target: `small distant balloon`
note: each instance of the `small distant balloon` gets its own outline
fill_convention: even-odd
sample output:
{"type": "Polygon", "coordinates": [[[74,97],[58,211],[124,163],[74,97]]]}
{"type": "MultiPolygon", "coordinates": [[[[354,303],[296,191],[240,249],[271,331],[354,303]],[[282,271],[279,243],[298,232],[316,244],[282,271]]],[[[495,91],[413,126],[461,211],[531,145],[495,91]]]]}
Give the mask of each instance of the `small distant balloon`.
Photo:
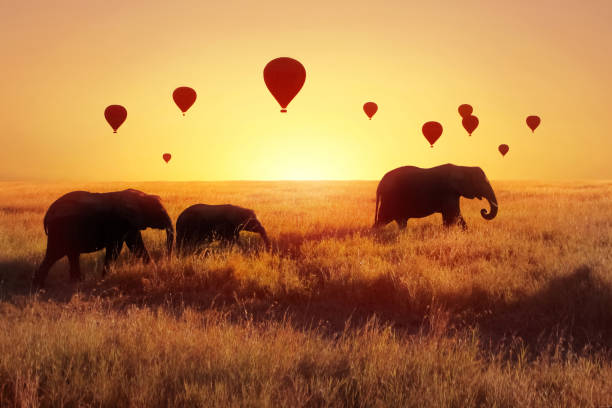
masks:
{"type": "Polygon", "coordinates": [[[509,146],[506,144],[500,144],[498,148],[499,152],[504,156],[508,153],[509,149],[509,146]]]}
{"type": "Polygon", "coordinates": [[[377,112],[378,108],[377,104],[373,102],[368,102],[363,105],[363,109],[366,114],[370,120],[376,112],[377,112]]]}
{"type": "Polygon", "coordinates": [[[463,104],[458,107],[458,111],[461,117],[464,118],[471,115],[473,111],[473,107],[471,105],[467,104],[463,104]]]}
{"type": "Polygon", "coordinates": [[[433,149],[433,144],[437,141],[443,132],[443,128],[441,124],[435,121],[430,121],[425,123],[422,127],[422,132],[425,138],[427,139],[433,149]]]}
{"type": "Polygon", "coordinates": [[[174,101],[179,108],[185,117],[185,112],[193,105],[197,97],[195,90],[189,87],[179,87],[174,90],[172,95],[174,101]]]}
{"type": "Polygon", "coordinates": [[[163,159],[167,164],[170,161],[171,157],[172,157],[170,153],[164,153],[162,157],[163,157],[163,159]]]}
{"type": "Polygon", "coordinates": [[[462,120],[462,124],[464,128],[468,133],[471,137],[471,134],[475,131],[478,126],[479,122],[479,120],[476,116],[472,115],[471,115],[464,117],[462,120]]]}
{"type": "Polygon", "coordinates": [[[538,116],[532,115],[534,116],[529,116],[526,118],[526,122],[529,128],[534,132],[535,130],[539,125],[541,121],[540,117],[538,116]]]}
{"type": "Polygon", "coordinates": [[[117,133],[117,129],[123,124],[126,119],[127,115],[127,110],[123,106],[119,105],[110,105],[105,109],[104,114],[106,120],[113,129],[113,133],[117,133]]]}
{"type": "Polygon", "coordinates": [[[306,75],[306,71],[303,65],[298,61],[294,59],[286,57],[280,57],[271,61],[265,66],[263,74],[265,83],[267,87],[273,96],[281,106],[281,112],[287,112],[286,107],[298,93],[301,89],[305,81],[306,75]]]}

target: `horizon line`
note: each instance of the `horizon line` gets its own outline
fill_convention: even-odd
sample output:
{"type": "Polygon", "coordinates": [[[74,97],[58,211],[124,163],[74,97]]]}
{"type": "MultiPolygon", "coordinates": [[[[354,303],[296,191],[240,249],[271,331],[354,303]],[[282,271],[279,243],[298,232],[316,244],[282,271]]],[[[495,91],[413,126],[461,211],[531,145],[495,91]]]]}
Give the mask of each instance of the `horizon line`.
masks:
{"type": "MultiPolygon", "coordinates": [[[[193,183],[200,182],[204,183],[208,182],[213,183],[225,182],[223,183],[244,182],[359,182],[380,181],[380,178],[374,179],[212,179],[208,180],[202,179],[166,180],[97,180],[75,179],[42,179],[30,178],[26,179],[8,178],[4,178],[0,177],[0,183],[96,183],[193,183]]],[[[502,179],[490,179],[494,181],[500,181],[547,182],[612,182],[612,179],[606,178],[542,178],[538,179],[534,178],[504,178],[502,179]]]]}

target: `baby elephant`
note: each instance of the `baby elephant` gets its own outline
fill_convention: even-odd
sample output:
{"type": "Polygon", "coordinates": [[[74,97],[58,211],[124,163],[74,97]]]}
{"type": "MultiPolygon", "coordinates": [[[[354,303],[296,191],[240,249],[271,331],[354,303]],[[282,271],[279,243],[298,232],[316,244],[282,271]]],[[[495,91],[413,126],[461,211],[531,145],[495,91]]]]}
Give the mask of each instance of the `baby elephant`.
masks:
{"type": "Polygon", "coordinates": [[[232,243],[237,241],[240,231],[259,232],[268,250],[271,246],[265,230],[258,220],[253,210],[227,204],[223,205],[216,205],[196,204],[184,210],[179,216],[176,223],[177,241],[177,248],[179,252],[185,254],[194,252],[201,244],[208,243],[216,239],[232,243]]]}

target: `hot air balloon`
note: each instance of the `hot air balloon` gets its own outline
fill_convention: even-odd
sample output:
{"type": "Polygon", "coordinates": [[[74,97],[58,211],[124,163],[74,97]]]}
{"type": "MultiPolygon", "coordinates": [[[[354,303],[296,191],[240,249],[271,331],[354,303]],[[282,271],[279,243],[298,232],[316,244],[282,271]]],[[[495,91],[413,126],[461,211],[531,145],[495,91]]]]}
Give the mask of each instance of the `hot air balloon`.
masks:
{"type": "Polygon", "coordinates": [[[123,124],[126,119],[127,115],[127,110],[123,106],[119,105],[110,105],[105,109],[104,114],[106,120],[112,128],[114,132],[112,133],[117,133],[117,129],[123,124]]]}
{"type": "Polygon", "coordinates": [[[528,126],[532,131],[532,134],[541,122],[540,117],[533,115],[535,116],[529,116],[526,118],[526,122],[528,126]]]}
{"type": "Polygon", "coordinates": [[[164,153],[162,157],[163,157],[163,159],[167,164],[170,161],[171,157],[172,157],[170,153],[164,153]]]}
{"type": "Polygon", "coordinates": [[[500,144],[502,145],[499,145],[498,150],[504,157],[509,150],[509,146],[505,144],[500,144]]]}
{"type": "Polygon", "coordinates": [[[473,109],[471,105],[467,104],[463,104],[459,106],[458,111],[461,117],[464,118],[471,115],[473,111],[473,109]]]}
{"type": "Polygon", "coordinates": [[[425,138],[427,139],[433,149],[433,144],[438,140],[442,133],[443,129],[442,125],[439,123],[434,121],[430,121],[425,123],[422,127],[422,132],[425,138]]]}
{"type": "Polygon", "coordinates": [[[304,66],[298,61],[294,59],[286,57],[281,57],[271,61],[265,66],[263,74],[265,83],[270,92],[281,106],[281,112],[287,112],[286,107],[301,89],[305,81],[306,73],[304,66]]]}
{"type": "Polygon", "coordinates": [[[179,87],[174,90],[172,95],[174,101],[179,108],[182,112],[184,117],[186,111],[193,105],[196,99],[197,95],[194,89],[187,87],[179,87]]]}
{"type": "Polygon", "coordinates": [[[470,136],[477,127],[479,123],[479,121],[477,117],[473,115],[465,116],[462,120],[462,124],[463,126],[470,136]]]}
{"type": "Polygon", "coordinates": [[[372,116],[377,112],[378,108],[377,104],[373,102],[368,102],[363,105],[363,109],[366,114],[369,118],[371,121],[372,116]]]}

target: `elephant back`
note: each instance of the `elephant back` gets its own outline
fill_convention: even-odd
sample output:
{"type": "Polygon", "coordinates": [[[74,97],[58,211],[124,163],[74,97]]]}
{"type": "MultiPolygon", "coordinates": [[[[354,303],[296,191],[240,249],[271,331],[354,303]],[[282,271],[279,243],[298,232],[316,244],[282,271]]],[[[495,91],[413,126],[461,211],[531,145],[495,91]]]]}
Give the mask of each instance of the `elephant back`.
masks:
{"type": "Polygon", "coordinates": [[[105,193],[94,193],[83,191],[75,191],[66,194],[52,203],[44,217],[45,232],[48,233],[48,226],[56,220],[64,218],[86,218],[105,214],[109,217],[117,217],[123,219],[139,229],[144,229],[147,225],[147,208],[154,207],[163,208],[160,198],[154,195],[150,195],[134,189],[105,193]]]}
{"type": "Polygon", "coordinates": [[[48,233],[48,225],[59,219],[74,217],[84,217],[101,211],[108,210],[108,204],[99,198],[100,194],[92,193],[84,191],[73,191],[62,196],[50,205],[46,213],[43,221],[45,232],[48,233]]]}

